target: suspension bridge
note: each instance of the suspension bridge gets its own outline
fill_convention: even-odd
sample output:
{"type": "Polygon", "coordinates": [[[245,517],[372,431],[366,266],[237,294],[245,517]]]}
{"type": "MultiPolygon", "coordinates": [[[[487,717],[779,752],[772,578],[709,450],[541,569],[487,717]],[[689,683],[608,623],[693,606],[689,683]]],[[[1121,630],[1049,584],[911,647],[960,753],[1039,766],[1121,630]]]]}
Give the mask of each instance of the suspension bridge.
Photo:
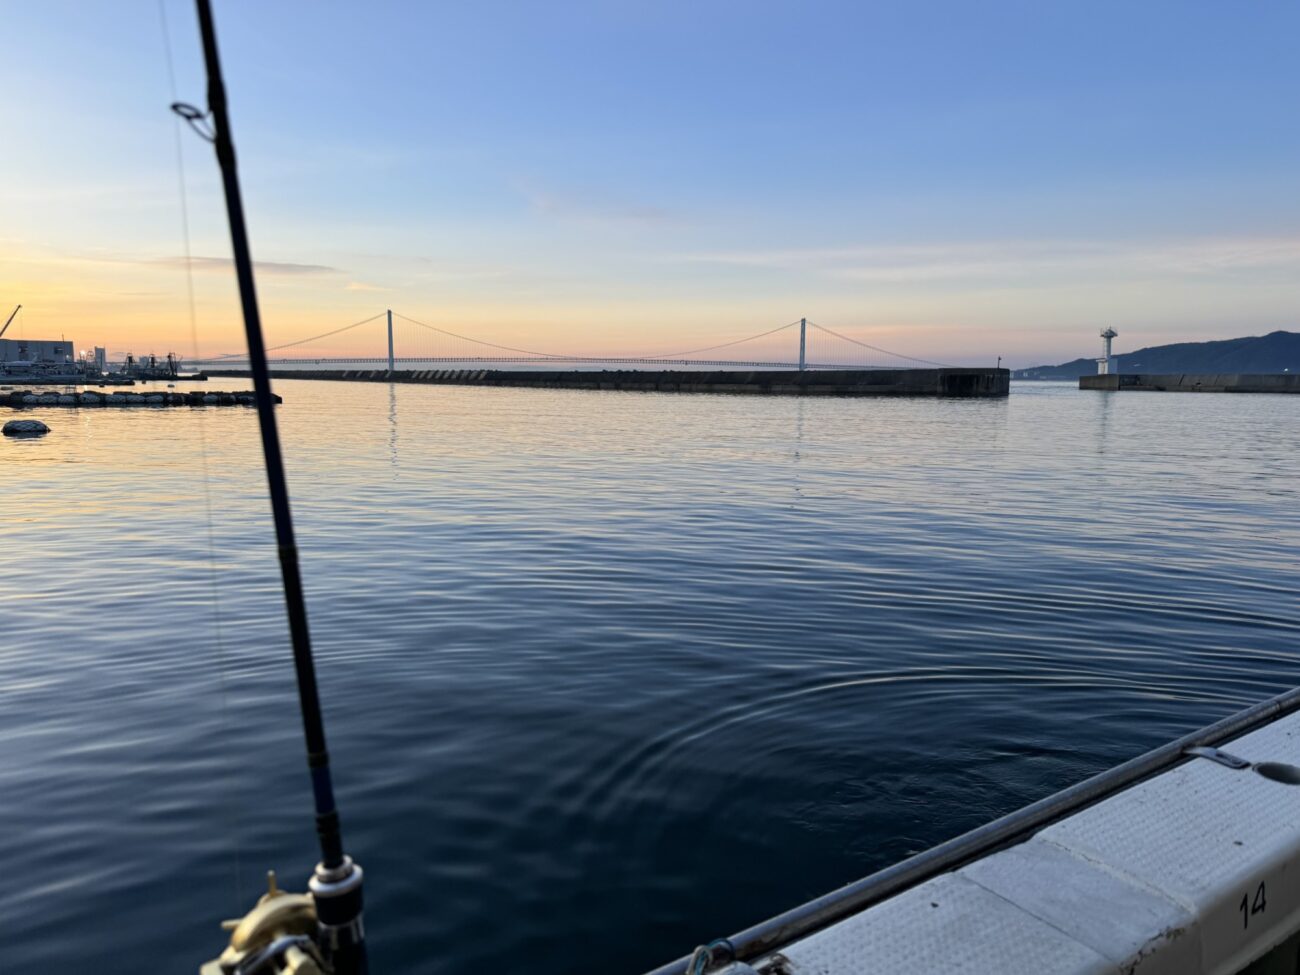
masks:
{"type": "MultiPolygon", "coordinates": [[[[572,353],[519,348],[497,343],[418,320],[387,309],[361,321],[267,348],[270,367],[283,370],[383,366],[390,372],[442,366],[505,368],[513,367],[593,369],[610,367],[775,370],[836,370],[946,368],[943,363],[898,353],[860,340],[804,319],[704,347],[639,355],[572,353]]],[[[237,371],[249,363],[246,351],[189,360],[191,367],[237,371]]]]}
{"type": "MultiPolygon", "coordinates": [[[[1006,370],[958,368],[888,350],[803,319],[734,339],[701,347],[641,355],[576,354],[521,348],[490,342],[387,310],[359,322],[268,348],[271,373],[280,378],[400,383],[425,383],[641,391],[797,395],[1006,397],[1010,375],[1006,370]]],[[[233,375],[248,370],[247,354],[231,354],[190,362],[213,375],[233,375]]]]}

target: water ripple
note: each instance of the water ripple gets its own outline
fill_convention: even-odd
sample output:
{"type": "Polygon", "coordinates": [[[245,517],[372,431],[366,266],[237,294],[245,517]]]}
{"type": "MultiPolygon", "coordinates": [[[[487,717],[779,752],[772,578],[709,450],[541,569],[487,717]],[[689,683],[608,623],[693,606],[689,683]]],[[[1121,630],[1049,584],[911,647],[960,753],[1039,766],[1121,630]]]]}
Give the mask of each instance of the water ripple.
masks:
{"type": "MultiPolygon", "coordinates": [[[[1296,682],[1300,486],[1292,474],[1297,405],[1282,397],[1101,396],[1050,385],[1019,386],[1007,402],[827,401],[284,382],[281,419],[348,844],[366,865],[375,969],[456,974],[528,963],[530,972],[636,971],[926,847],[1296,682]]],[[[12,921],[6,956],[15,969],[190,970],[221,947],[216,921],[243,909],[268,866],[292,883],[314,860],[296,703],[254,417],[246,410],[60,413],[43,440],[1,444],[0,484],[12,512],[1,552],[0,855],[10,871],[0,910],[12,921]],[[214,502],[208,526],[200,470],[214,502]]]]}

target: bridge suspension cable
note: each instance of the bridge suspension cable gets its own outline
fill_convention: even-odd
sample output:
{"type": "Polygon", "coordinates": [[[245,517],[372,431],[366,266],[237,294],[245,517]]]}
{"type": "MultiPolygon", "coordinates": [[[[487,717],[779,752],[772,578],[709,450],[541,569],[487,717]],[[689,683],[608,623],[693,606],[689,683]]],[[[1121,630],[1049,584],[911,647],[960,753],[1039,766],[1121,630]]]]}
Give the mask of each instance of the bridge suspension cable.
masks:
{"type": "MultiPolygon", "coordinates": [[[[795,328],[801,323],[795,321],[740,338],[686,350],[646,355],[575,355],[520,348],[475,338],[392,311],[392,317],[423,330],[485,350],[509,353],[520,358],[479,354],[470,349],[412,349],[400,359],[404,362],[520,362],[539,361],[580,363],[637,364],[787,368],[798,364],[781,361],[788,357],[778,350],[775,354],[751,354],[743,360],[696,360],[689,358],[758,341],[795,328]]],[[[848,345],[866,349],[892,359],[938,367],[947,364],[895,352],[849,336],[809,320],[806,324],[816,331],[848,345]]],[[[896,365],[868,365],[861,363],[851,349],[835,350],[833,345],[816,353],[816,361],[808,361],[806,368],[900,368],[896,365]]],[[[345,333],[382,319],[386,312],[380,312],[362,320],[310,336],[272,346],[266,350],[272,352],[304,346],[345,333]]],[[[363,354],[358,356],[328,358],[310,357],[301,362],[377,362],[363,354]]],[[[246,353],[227,353],[196,361],[214,363],[243,359],[246,353]]],[[[286,364],[300,360],[282,359],[286,364]]]]}
{"type": "Polygon", "coordinates": [[[948,364],[901,354],[855,339],[832,330],[826,327],[813,322],[808,322],[812,327],[843,341],[889,356],[936,367],[950,367],[948,364]]]}
{"type": "Polygon", "coordinates": [[[677,359],[686,356],[708,352],[741,344],[768,336],[797,325],[797,321],[745,337],[709,346],[684,351],[636,356],[604,357],[582,356],[527,350],[498,344],[476,339],[416,320],[395,311],[394,316],[410,323],[438,333],[491,348],[550,359],[566,361],[627,361],[677,359]]]}
{"type": "Polygon", "coordinates": [[[796,321],[746,337],[708,346],[683,351],[648,355],[607,357],[585,356],[543,352],[512,347],[476,339],[416,320],[395,311],[394,317],[437,333],[490,348],[559,361],[626,362],[677,359],[690,355],[699,354],[737,345],[769,336],[797,325],[796,321]]]}
{"type": "MultiPolygon", "coordinates": [[[[350,330],[377,320],[385,315],[384,311],[365,319],[324,333],[266,348],[266,352],[276,351],[305,344],[346,332],[350,330]]],[[[219,354],[213,358],[217,359],[240,358],[246,357],[247,353],[243,352],[219,354]]]]}
{"type": "Polygon", "coordinates": [[[769,336],[798,325],[799,321],[797,320],[786,324],[757,334],[711,346],[678,352],[668,353],[639,357],[649,359],[671,359],[718,350],[769,336]]]}
{"type": "Polygon", "coordinates": [[[504,351],[550,359],[570,360],[575,357],[510,347],[472,338],[416,320],[395,311],[392,315],[409,323],[443,335],[480,345],[504,351]]]}

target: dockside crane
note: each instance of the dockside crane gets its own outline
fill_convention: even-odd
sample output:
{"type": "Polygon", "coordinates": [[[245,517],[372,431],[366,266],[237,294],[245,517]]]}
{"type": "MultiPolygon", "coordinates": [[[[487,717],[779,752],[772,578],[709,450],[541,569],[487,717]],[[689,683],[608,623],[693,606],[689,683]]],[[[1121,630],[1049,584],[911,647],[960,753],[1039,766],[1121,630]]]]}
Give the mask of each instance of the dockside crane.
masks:
{"type": "Polygon", "coordinates": [[[18,313],[21,309],[22,305],[18,304],[5,323],[3,327],[0,327],[0,337],[2,337],[18,313]]]}

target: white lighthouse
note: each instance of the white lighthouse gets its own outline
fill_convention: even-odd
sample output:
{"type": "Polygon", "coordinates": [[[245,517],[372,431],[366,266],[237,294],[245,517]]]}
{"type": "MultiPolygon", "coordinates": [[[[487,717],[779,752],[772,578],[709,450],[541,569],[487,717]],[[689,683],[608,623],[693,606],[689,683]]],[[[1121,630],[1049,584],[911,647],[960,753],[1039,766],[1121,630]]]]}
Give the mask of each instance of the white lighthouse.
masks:
{"type": "Polygon", "coordinates": [[[1112,328],[1108,327],[1099,333],[1103,341],[1104,356],[1097,360],[1099,375],[1108,375],[1118,371],[1118,366],[1113,359],[1111,347],[1112,339],[1119,334],[1112,328]]]}

